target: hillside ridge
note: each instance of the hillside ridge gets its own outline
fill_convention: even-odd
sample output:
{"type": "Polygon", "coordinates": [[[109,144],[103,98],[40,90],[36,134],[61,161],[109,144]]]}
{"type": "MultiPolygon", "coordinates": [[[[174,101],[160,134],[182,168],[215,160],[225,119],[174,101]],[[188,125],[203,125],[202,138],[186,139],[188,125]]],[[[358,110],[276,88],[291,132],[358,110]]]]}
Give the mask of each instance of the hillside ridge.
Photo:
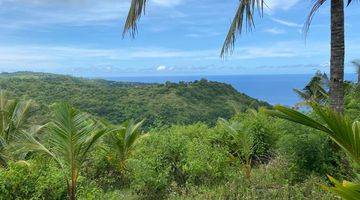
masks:
{"type": "Polygon", "coordinates": [[[270,106],[268,103],[257,100],[239,92],[229,84],[210,81],[203,79],[191,82],[183,82],[175,83],[167,82],[163,84],[153,83],[136,83],[111,81],[100,79],[92,79],[47,73],[29,72],[17,72],[13,73],[0,73],[0,88],[9,92],[11,96],[18,98],[20,97],[35,100],[39,107],[39,115],[47,116],[47,105],[60,101],[67,101],[76,107],[97,116],[102,117],[114,123],[118,123],[131,118],[138,119],[147,118],[146,126],[149,127],[176,124],[189,124],[199,122],[204,122],[210,125],[215,123],[219,117],[225,118],[229,118],[237,112],[240,112],[250,108],[257,108],[261,106],[270,106]]]}

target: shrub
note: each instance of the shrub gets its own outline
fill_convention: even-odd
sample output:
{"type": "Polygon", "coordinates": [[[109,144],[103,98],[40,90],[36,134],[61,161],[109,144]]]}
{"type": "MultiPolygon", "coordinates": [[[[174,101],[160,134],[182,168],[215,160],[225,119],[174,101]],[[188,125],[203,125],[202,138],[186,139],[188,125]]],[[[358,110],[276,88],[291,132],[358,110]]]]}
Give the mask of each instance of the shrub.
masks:
{"type": "Polygon", "coordinates": [[[184,200],[189,199],[278,199],[282,200],[295,199],[306,199],[310,200],[314,199],[335,200],[338,198],[328,193],[324,192],[319,185],[321,184],[325,184],[324,180],[314,176],[309,177],[301,183],[291,184],[288,178],[288,165],[284,159],[279,158],[269,162],[267,165],[262,165],[254,170],[253,176],[251,182],[245,181],[242,173],[238,173],[236,177],[235,177],[223,184],[219,185],[197,186],[191,186],[178,192],[171,193],[170,199],[179,199],[184,200]]]}
{"type": "MultiPolygon", "coordinates": [[[[245,131],[249,135],[251,139],[253,144],[251,156],[253,161],[257,161],[257,163],[265,163],[269,161],[272,155],[275,150],[275,146],[276,142],[278,136],[277,131],[276,121],[265,115],[257,112],[253,110],[249,110],[248,112],[244,113],[240,113],[230,120],[230,123],[235,122],[239,123],[241,127],[241,131],[245,131]]],[[[214,142],[226,147],[230,153],[236,156],[241,140],[234,140],[219,123],[214,129],[214,142]]],[[[238,153],[242,154],[241,152],[238,153]]]]}
{"type": "Polygon", "coordinates": [[[126,177],[117,170],[111,162],[107,158],[105,153],[100,147],[92,152],[91,160],[90,158],[82,174],[86,180],[96,182],[97,187],[101,188],[101,189],[106,191],[111,190],[122,188],[128,186],[128,181],[126,177]]]}
{"type": "Polygon", "coordinates": [[[25,162],[26,161],[21,161],[14,163],[9,163],[8,169],[0,168],[0,199],[66,199],[66,185],[64,181],[62,173],[58,169],[55,163],[49,161],[42,158],[38,158],[25,162]]]}
{"type": "Polygon", "coordinates": [[[324,177],[327,174],[331,174],[337,177],[347,176],[352,171],[348,169],[349,165],[342,162],[348,162],[344,159],[345,155],[341,152],[334,150],[334,144],[327,136],[320,132],[301,126],[286,121],[283,125],[282,137],[279,140],[277,145],[279,154],[285,157],[289,163],[289,167],[291,172],[289,175],[292,181],[301,181],[307,178],[311,174],[316,174],[324,177]]]}
{"type": "Polygon", "coordinates": [[[227,150],[220,146],[211,144],[211,130],[205,125],[199,124],[188,126],[175,126],[169,129],[154,131],[146,137],[142,138],[133,157],[128,162],[128,168],[132,181],[131,186],[136,192],[148,198],[158,198],[166,196],[170,192],[172,188],[183,187],[187,185],[193,185],[214,184],[224,179],[227,169],[229,158],[227,150]]]}
{"type": "Polygon", "coordinates": [[[93,181],[86,179],[82,176],[79,181],[78,193],[77,194],[79,200],[97,200],[101,199],[112,200],[126,199],[128,200],[133,199],[137,199],[137,196],[131,193],[131,191],[127,189],[128,190],[121,190],[117,189],[109,190],[105,190],[99,187],[97,181],[93,181]]]}

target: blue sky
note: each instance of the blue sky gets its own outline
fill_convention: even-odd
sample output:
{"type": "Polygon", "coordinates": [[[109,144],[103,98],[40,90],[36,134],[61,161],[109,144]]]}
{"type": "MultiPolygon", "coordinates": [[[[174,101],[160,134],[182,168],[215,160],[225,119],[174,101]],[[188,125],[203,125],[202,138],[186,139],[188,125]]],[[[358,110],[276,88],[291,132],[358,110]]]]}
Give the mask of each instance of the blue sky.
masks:
{"type": "MultiPolygon", "coordinates": [[[[306,44],[301,30],[307,14],[311,7],[311,0],[268,0],[264,18],[256,18],[256,28],[250,33],[244,34],[237,40],[235,52],[224,60],[219,57],[220,49],[230,23],[238,4],[238,0],[149,0],[148,8],[139,25],[139,32],[135,40],[128,37],[122,38],[122,29],[129,5],[129,0],[0,0],[0,71],[12,71],[25,70],[51,72],[88,76],[123,76],[146,75],[191,75],[232,74],[285,74],[312,73],[318,70],[327,71],[329,63],[329,4],[324,5],[315,17],[306,44]]],[[[360,57],[360,15],[359,4],[356,2],[346,9],[346,72],[351,73],[354,69],[349,62],[360,57]]]]}

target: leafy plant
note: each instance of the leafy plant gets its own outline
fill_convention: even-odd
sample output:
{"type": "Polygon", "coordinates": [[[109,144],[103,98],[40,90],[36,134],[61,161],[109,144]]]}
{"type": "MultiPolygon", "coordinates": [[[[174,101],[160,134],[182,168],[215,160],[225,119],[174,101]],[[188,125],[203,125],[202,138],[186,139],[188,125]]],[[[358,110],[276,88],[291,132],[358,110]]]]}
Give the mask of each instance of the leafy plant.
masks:
{"type": "Polygon", "coordinates": [[[33,105],[33,101],[30,100],[26,101],[12,100],[8,99],[7,95],[4,91],[0,91],[0,163],[3,167],[7,167],[7,162],[11,156],[11,155],[7,148],[8,148],[9,144],[13,143],[16,139],[17,135],[22,131],[23,131],[29,127],[29,120],[31,113],[31,106],[33,105]]]}
{"type": "Polygon", "coordinates": [[[48,158],[42,157],[33,157],[31,160],[14,162],[9,160],[7,168],[0,168],[0,200],[13,199],[23,200],[34,199],[51,199],[58,200],[66,198],[66,187],[63,182],[63,177],[62,173],[58,169],[56,163],[49,161],[48,158]]]}
{"type": "Polygon", "coordinates": [[[219,120],[221,125],[224,126],[233,139],[236,140],[239,145],[236,154],[240,160],[244,163],[244,169],[245,177],[250,180],[251,174],[251,167],[252,161],[253,145],[254,147],[253,141],[250,134],[245,130],[243,128],[242,124],[236,121],[232,122],[229,122],[224,119],[220,118],[219,120]]]}
{"type": "MultiPolygon", "coordinates": [[[[321,119],[319,120],[314,119],[300,112],[281,106],[276,106],[273,108],[277,111],[265,111],[274,116],[289,120],[321,131],[327,133],[333,141],[341,147],[351,158],[358,166],[360,163],[360,122],[356,121],[352,122],[344,115],[329,108],[321,106],[315,103],[312,103],[311,106],[314,111],[318,116],[321,119]]],[[[330,181],[335,185],[332,187],[324,187],[327,189],[336,193],[345,199],[360,199],[360,184],[358,181],[354,183],[345,181],[342,184],[335,179],[329,176],[330,181]]]]}
{"type": "Polygon", "coordinates": [[[133,151],[134,145],[138,139],[142,136],[140,130],[139,130],[144,121],[144,120],[137,123],[133,120],[129,120],[131,121],[124,122],[122,125],[114,127],[114,129],[108,136],[105,140],[104,146],[106,145],[105,149],[107,152],[108,159],[112,162],[116,162],[119,170],[122,175],[125,171],[126,161],[133,151]]]}
{"type": "Polygon", "coordinates": [[[149,199],[159,199],[166,198],[169,193],[177,188],[185,187],[188,185],[202,185],[219,183],[227,177],[230,158],[227,150],[220,146],[212,143],[212,135],[211,130],[205,124],[197,124],[186,126],[175,126],[165,129],[151,131],[148,136],[139,141],[138,145],[133,154],[127,161],[127,172],[131,180],[131,188],[140,195],[149,199]]]}
{"type": "Polygon", "coordinates": [[[24,132],[21,136],[20,141],[14,144],[13,148],[17,152],[27,152],[29,151],[42,153],[51,157],[58,163],[64,175],[68,189],[68,198],[72,200],[76,199],[76,193],[77,181],[88,154],[98,139],[108,131],[102,127],[102,125],[92,119],[89,115],[80,112],[66,103],[56,103],[52,108],[53,119],[44,127],[47,134],[43,140],[39,141],[31,134],[24,132]]]}
{"type": "Polygon", "coordinates": [[[322,74],[322,73],[318,71],[315,75],[316,76],[312,77],[308,84],[301,90],[297,89],[293,89],[293,91],[304,101],[299,103],[298,102],[297,106],[302,106],[314,101],[320,104],[324,104],[327,103],[329,94],[328,95],[329,80],[326,74],[322,74]]]}

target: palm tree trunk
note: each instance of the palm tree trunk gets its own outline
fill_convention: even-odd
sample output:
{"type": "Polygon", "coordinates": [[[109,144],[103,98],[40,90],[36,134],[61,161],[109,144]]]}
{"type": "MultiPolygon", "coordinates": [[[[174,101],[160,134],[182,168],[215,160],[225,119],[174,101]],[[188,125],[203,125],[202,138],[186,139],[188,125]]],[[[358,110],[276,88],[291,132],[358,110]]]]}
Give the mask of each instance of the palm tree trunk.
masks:
{"type": "Polygon", "coordinates": [[[343,112],[344,108],[344,84],[343,86],[344,78],[344,59],[345,55],[344,26],[344,4],[343,0],[331,0],[331,48],[330,71],[330,95],[331,107],[335,110],[339,112],[343,112]]]}
{"type": "Polygon", "coordinates": [[[75,184],[73,180],[72,182],[69,188],[68,187],[68,192],[69,200],[74,200],[78,199],[76,197],[76,182],[75,184]]]}

